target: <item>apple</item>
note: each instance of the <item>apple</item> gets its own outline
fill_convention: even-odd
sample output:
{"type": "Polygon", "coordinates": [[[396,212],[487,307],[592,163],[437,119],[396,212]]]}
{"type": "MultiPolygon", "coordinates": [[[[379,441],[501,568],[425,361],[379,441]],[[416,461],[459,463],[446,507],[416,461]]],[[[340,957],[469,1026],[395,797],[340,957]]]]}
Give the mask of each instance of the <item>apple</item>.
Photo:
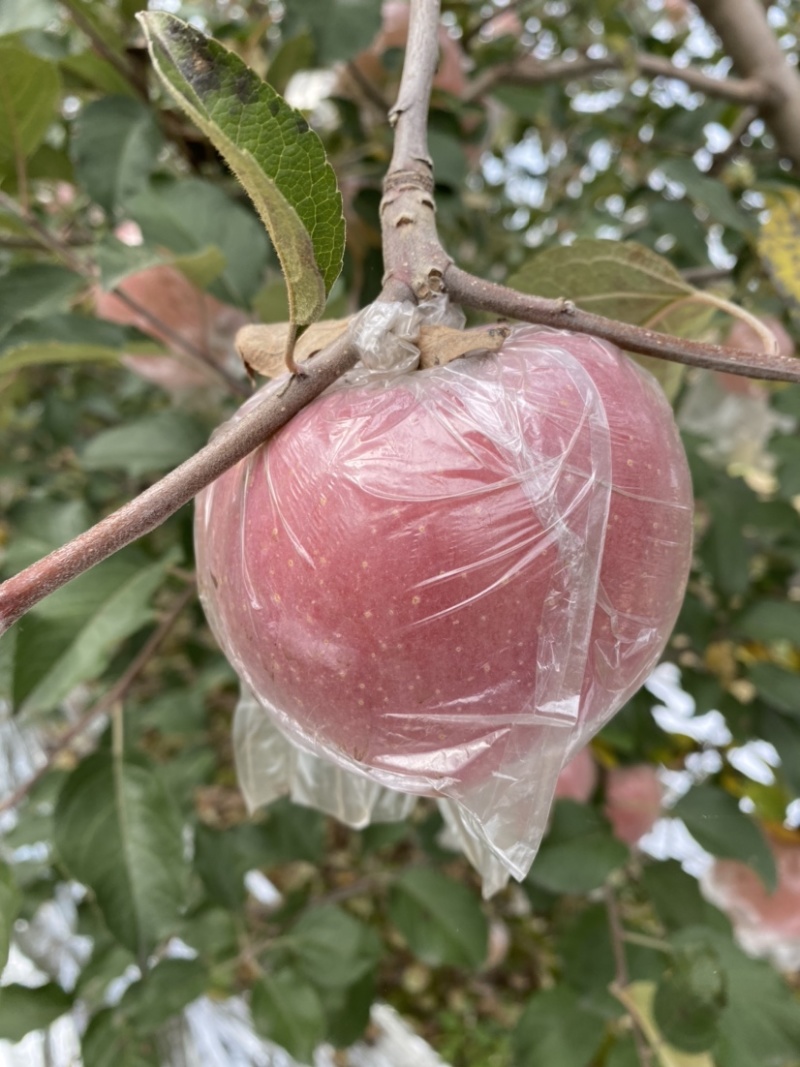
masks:
{"type": "Polygon", "coordinates": [[[628,767],[617,767],[609,770],[606,781],[604,812],[611,825],[615,836],[620,840],[632,846],[651,830],[660,816],[663,802],[663,788],[656,768],[648,764],[639,764],[628,767]]]}
{"type": "Polygon", "coordinates": [[[693,509],[689,472],[670,408],[655,380],[611,345],[580,334],[527,327],[516,330],[497,354],[458,359],[444,366],[389,377],[360,371],[310,404],[267,443],[212,484],[198,499],[196,529],[200,591],[212,628],[234,667],[283,730],[302,747],[411,793],[452,796],[493,779],[501,786],[510,765],[535,775],[545,747],[557,736],[555,773],[639,687],[660,657],[679,610],[690,565],[693,509]]]}
{"type": "Polygon", "coordinates": [[[238,369],[238,359],[235,354],[234,339],[237,330],[248,321],[247,316],[237,308],[224,304],[194,285],[176,268],[169,265],[156,265],[128,275],[117,288],[153,317],[141,313],[112,292],[97,291],[95,295],[95,311],[100,318],[124,325],[132,325],[166,345],[175,355],[169,356],[124,355],[123,363],[142,377],[170,391],[174,391],[212,385],[216,380],[211,370],[199,361],[190,362],[175,341],[176,334],[195,348],[203,351],[212,363],[234,370],[238,369]]]}
{"type": "Polygon", "coordinates": [[[746,864],[733,860],[715,860],[699,881],[705,897],[727,915],[733,925],[737,938],[745,951],[754,956],[769,958],[778,969],[791,973],[800,970],[800,833],[781,830],[782,838],[767,835],[775,859],[779,883],[774,893],[768,891],[756,873],[746,864]]]}
{"type": "Polygon", "coordinates": [[[560,771],[556,784],[554,796],[557,799],[570,799],[583,804],[587,803],[592,795],[597,785],[598,777],[597,767],[589,747],[584,747],[573,756],[560,771]]]}

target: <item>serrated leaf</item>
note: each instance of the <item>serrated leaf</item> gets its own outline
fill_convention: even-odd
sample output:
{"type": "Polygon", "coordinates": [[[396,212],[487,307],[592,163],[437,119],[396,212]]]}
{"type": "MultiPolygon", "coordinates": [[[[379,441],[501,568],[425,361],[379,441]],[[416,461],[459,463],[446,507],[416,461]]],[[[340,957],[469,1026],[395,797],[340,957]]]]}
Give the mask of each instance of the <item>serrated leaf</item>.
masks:
{"type": "Polygon", "coordinates": [[[51,122],[55,119],[60,92],[60,78],[56,66],[20,47],[12,40],[0,40],[0,170],[10,169],[13,173],[15,162],[30,156],[42,141],[51,122]]]}
{"type": "Polygon", "coordinates": [[[159,472],[171,469],[190,457],[206,443],[207,435],[203,427],[189,416],[177,410],[151,415],[126,425],[103,431],[92,438],[81,454],[81,463],[86,470],[123,470],[132,477],[138,477],[149,472],[159,472]]]}
{"type": "Polygon", "coordinates": [[[655,1021],[669,1043],[684,1052],[699,1053],[711,1050],[718,1039],[720,1019],[727,1002],[727,981],[718,955],[710,945],[700,944],[679,947],[672,958],[670,966],[658,982],[653,1005],[655,1021]]]}
{"type": "Polygon", "coordinates": [[[70,618],[55,622],[35,618],[19,622],[18,659],[25,659],[26,670],[38,679],[24,698],[21,710],[27,714],[40,713],[53,709],[77,684],[93,680],[104,670],[122,642],[152,619],[151,598],[164,580],[165,573],[175,560],[171,555],[158,562],[136,570],[124,581],[106,587],[102,601],[93,605],[91,613],[78,619],[70,618]]]}
{"type": "Polygon", "coordinates": [[[87,104],[77,117],[71,143],[71,154],[77,180],[91,197],[111,215],[145,187],[156,164],[163,140],[151,109],[138,100],[128,96],[110,96],[87,104]]]}
{"type": "Polygon", "coordinates": [[[140,16],[154,65],[169,91],[220,151],[252,199],[271,236],[286,279],[292,321],[304,326],[322,315],[328,291],[341,270],[344,242],[344,219],[336,179],[317,134],[310,130],[306,120],[233,54],[174,17],[160,12],[140,16]]]}
{"type": "Polygon", "coordinates": [[[185,894],[182,827],[179,816],[158,774],[150,766],[102,751],[88,758],[70,775],[60,795],[55,812],[55,844],[70,875],[91,888],[108,927],[120,943],[142,958],[176,929],[185,894]]]}
{"type": "Polygon", "coordinates": [[[422,961],[434,966],[445,965],[475,968],[483,962],[487,953],[488,926],[479,899],[470,889],[437,871],[426,868],[413,868],[404,872],[392,886],[389,903],[391,919],[408,943],[411,950],[422,961]]]}
{"type": "Polygon", "coordinates": [[[675,302],[693,294],[694,290],[666,259],[637,243],[594,239],[577,240],[571,246],[557,246],[539,253],[522,266],[509,280],[508,284],[521,292],[552,298],[566,297],[588,311],[635,324],[643,324],[675,302]]]}
{"type": "Polygon", "coordinates": [[[311,910],[293,926],[289,936],[289,944],[298,972],[317,987],[324,988],[342,989],[360,980],[375,967],[380,953],[380,944],[375,932],[354,917],[331,904],[311,910]]]}
{"type": "Polygon", "coordinates": [[[18,914],[21,902],[21,895],[10,867],[4,863],[0,863],[0,973],[5,966],[8,956],[11,934],[14,922],[18,914]]]}
{"type": "Polygon", "coordinates": [[[752,819],[741,811],[735,798],[717,788],[706,785],[700,785],[693,788],[679,800],[672,810],[674,817],[682,819],[690,833],[700,845],[713,855],[723,858],[739,860],[750,866],[760,877],[769,891],[773,892],[777,885],[777,874],[774,858],[762,831],[752,819]]]}
{"type": "Polygon", "coordinates": [[[33,988],[17,984],[10,984],[0,988],[0,1035],[7,1041],[18,1042],[30,1032],[47,1028],[53,1022],[72,1007],[72,998],[59,986],[54,983],[49,983],[45,985],[33,988]]]}
{"type": "Polygon", "coordinates": [[[591,1062],[603,1038],[606,1027],[604,1018],[582,1006],[579,995],[562,984],[551,989],[536,994],[529,1001],[515,1029],[513,1036],[514,1067],[586,1067],[591,1062]]]}
{"type": "Polygon", "coordinates": [[[311,1062],[314,1050],[325,1036],[326,1026],[324,1011],[318,994],[309,982],[291,969],[284,969],[272,974],[267,974],[254,985],[251,996],[251,1010],[255,1027],[258,1032],[283,1047],[295,1058],[304,1063],[311,1062]]]}
{"type": "Polygon", "coordinates": [[[778,291],[794,310],[800,309],[800,190],[785,185],[779,192],[765,192],[765,204],[769,213],[767,219],[763,222],[758,236],[757,249],[766,269],[778,291]]]}

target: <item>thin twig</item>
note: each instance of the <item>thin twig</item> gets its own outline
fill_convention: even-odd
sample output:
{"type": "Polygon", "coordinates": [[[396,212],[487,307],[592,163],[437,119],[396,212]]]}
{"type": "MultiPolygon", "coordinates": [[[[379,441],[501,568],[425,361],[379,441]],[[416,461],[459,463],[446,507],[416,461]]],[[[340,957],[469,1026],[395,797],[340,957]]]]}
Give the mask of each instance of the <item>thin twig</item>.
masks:
{"type": "MultiPolygon", "coordinates": [[[[605,899],[612,950],[615,963],[615,974],[614,985],[623,990],[627,989],[630,981],[624,942],[625,937],[614,889],[608,885],[605,890],[605,899]]],[[[652,1067],[652,1053],[645,1037],[640,1030],[637,1019],[631,1015],[633,1025],[632,1031],[638,1057],[641,1067],[652,1067]]]]}
{"type": "Polygon", "coordinates": [[[193,584],[183,591],[118,680],[76,723],[59,738],[58,742],[50,751],[44,764],[9,796],[0,801],[0,814],[15,808],[54,766],[56,762],[91,725],[97,718],[106,713],[115,705],[123,701],[131,687],[158,649],[187,605],[197,595],[193,584]]]}
{"type": "Polygon", "coordinates": [[[444,275],[445,288],[455,301],[469,307],[524,321],[592,335],[605,339],[626,350],[675,362],[765,380],[800,382],[800,360],[793,357],[733,349],[724,346],[693,341],[653,331],[646,328],[612,320],[581,309],[569,300],[531,296],[476,277],[450,264],[444,275]]]}
{"type": "MultiPolygon", "coordinates": [[[[244,382],[231,374],[213,359],[210,354],[166,323],[119,287],[114,287],[109,291],[122,302],[157,330],[175,346],[191,358],[199,362],[227,385],[230,390],[241,397],[250,396],[250,390],[244,382]]],[[[31,213],[23,209],[7,194],[0,190],[0,204],[22,222],[40,246],[56,255],[64,264],[91,284],[96,284],[95,272],[60,239],[54,235],[31,213]]]]}
{"type": "Polygon", "coordinates": [[[712,154],[711,163],[706,173],[710,176],[714,177],[720,174],[729,161],[735,156],[740,146],[741,139],[759,113],[757,107],[748,107],[741,111],[734,121],[729,132],[730,140],[727,146],[716,153],[712,154]]]}
{"type": "Polygon", "coordinates": [[[746,106],[764,106],[774,99],[774,91],[767,82],[758,77],[720,79],[712,77],[693,67],[678,67],[665,58],[648,54],[638,54],[633,56],[612,56],[597,58],[582,56],[572,60],[557,59],[541,61],[526,55],[488,69],[474,81],[465,94],[465,100],[469,102],[477,100],[499,84],[541,85],[559,81],[572,81],[629,68],[649,77],[660,77],[680,81],[697,91],[746,106]]]}

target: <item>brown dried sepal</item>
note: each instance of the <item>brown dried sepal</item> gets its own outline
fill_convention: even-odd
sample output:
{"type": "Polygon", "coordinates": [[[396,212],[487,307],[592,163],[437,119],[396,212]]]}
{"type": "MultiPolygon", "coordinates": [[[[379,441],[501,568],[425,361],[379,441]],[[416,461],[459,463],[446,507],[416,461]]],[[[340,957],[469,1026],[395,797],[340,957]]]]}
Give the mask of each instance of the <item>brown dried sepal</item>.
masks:
{"type": "MultiPolygon", "coordinates": [[[[417,343],[420,349],[420,369],[441,366],[459,357],[497,351],[512,331],[509,324],[493,324],[466,330],[458,330],[442,326],[422,326],[417,343]]],[[[249,373],[271,378],[281,376],[286,370],[285,357],[290,328],[288,323],[265,325],[246,325],[236,334],[236,347],[249,373]]],[[[310,325],[298,340],[293,353],[296,363],[301,363],[335,341],[350,325],[351,319],[330,319],[310,325]]]]}

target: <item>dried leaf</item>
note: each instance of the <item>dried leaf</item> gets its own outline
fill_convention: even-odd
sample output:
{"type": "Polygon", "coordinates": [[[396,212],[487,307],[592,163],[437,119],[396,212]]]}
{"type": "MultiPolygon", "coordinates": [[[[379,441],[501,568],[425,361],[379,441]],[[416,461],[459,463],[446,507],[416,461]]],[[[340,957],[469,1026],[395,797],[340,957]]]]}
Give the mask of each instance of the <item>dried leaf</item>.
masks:
{"type": "MultiPolygon", "coordinates": [[[[441,326],[426,326],[421,328],[418,343],[420,350],[420,368],[442,366],[460,356],[497,351],[513,330],[510,324],[495,324],[468,330],[459,330],[441,326]]],[[[236,347],[249,373],[270,377],[277,377],[286,371],[285,356],[290,327],[288,323],[261,325],[246,325],[236,334],[236,347]]],[[[351,319],[331,319],[312,324],[298,340],[294,350],[295,362],[300,363],[335,341],[349,326],[351,319]]]]}

